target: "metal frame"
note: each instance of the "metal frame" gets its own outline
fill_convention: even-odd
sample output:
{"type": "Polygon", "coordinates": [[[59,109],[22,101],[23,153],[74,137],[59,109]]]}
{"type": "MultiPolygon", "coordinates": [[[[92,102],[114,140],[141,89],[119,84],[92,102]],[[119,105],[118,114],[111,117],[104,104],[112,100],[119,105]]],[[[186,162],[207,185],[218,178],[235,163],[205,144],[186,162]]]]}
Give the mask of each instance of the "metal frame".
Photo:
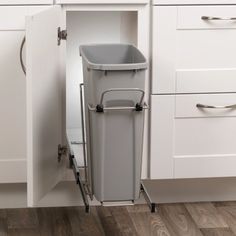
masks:
{"type": "Polygon", "coordinates": [[[81,117],[82,133],[82,141],[83,149],[84,161],[85,177],[85,181],[88,182],[88,178],[87,163],[86,147],[85,132],[84,114],[84,110],[83,93],[83,89],[82,89],[84,85],[82,82],[80,85],[80,97],[81,113],[81,117]]]}
{"type": "Polygon", "coordinates": [[[108,93],[113,92],[119,92],[117,91],[126,92],[141,92],[142,95],[141,96],[139,104],[142,104],[143,102],[144,97],[145,93],[145,91],[141,89],[137,88],[113,88],[114,89],[110,89],[103,91],[103,92],[101,96],[100,103],[100,105],[103,105],[104,96],[108,93]]]}
{"type": "MultiPolygon", "coordinates": [[[[88,178],[88,166],[86,148],[85,130],[84,109],[83,88],[84,84],[82,82],[80,85],[80,98],[81,112],[82,134],[82,142],[71,142],[71,144],[77,145],[83,145],[84,164],[85,178],[83,181],[81,178],[80,171],[80,167],[78,167],[76,160],[73,154],[69,155],[70,162],[70,166],[73,170],[76,181],[76,184],[78,184],[81,192],[82,197],[85,207],[85,211],[88,213],[90,209],[89,200],[88,201],[88,196],[90,196],[90,199],[93,200],[93,195],[91,190],[90,192],[90,188],[88,178]]],[[[140,103],[138,104],[143,105],[141,109],[149,109],[148,105],[145,103],[143,103],[145,93],[143,90],[134,88],[128,89],[123,89],[120,88],[116,89],[110,89],[103,92],[101,96],[100,103],[102,105],[103,105],[104,95],[110,92],[123,91],[140,92],[141,94],[140,103]]],[[[140,191],[143,195],[152,213],[156,212],[156,203],[152,202],[151,198],[148,193],[147,190],[141,180],[141,182],[140,191]]],[[[138,107],[134,107],[130,106],[132,107],[108,107],[102,108],[105,110],[136,110],[137,108],[138,107]]],[[[96,111],[96,108],[88,104],[88,108],[89,122],[90,120],[90,111],[96,111]]]]}
{"type": "Polygon", "coordinates": [[[141,89],[137,88],[114,88],[106,90],[101,94],[100,103],[95,107],[91,106],[93,105],[88,104],[88,110],[91,111],[95,111],[99,112],[115,110],[130,110],[141,111],[145,109],[149,109],[148,105],[147,104],[143,102],[145,94],[145,91],[141,89]],[[141,93],[141,97],[139,103],[136,104],[136,106],[131,106],[109,107],[104,107],[103,103],[105,95],[108,93],[114,92],[118,92],[116,91],[127,92],[139,92],[141,93]]]}
{"type": "MultiPolygon", "coordinates": [[[[123,107],[107,107],[103,108],[104,111],[119,110],[135,110],[138,108],[135,106],[126,107],[122,106],[123,107]]],[[[89,103],[88,106],[89,111],[97,111],[97,108],[96,107],[92,107],[89,103]]],[[[144,106],[141,108],[145,110],[150,108],[148,106],[146,103],[145,103],[144,102],[144,106]]]]}
{"type": "Polygon", "coordinates": [[[69,159],[70,157],[70,164],[73,170],[76,181],[76,185],[77,183],[79,186],[82,197],[85,207],[85,212],[89,213],[90,207],[87,195],[86,188],[86,182],[82,181],[80,174],[80,171],[75,158],[74,156],[70,154],[69,159]]]}
{"type": "Polygon", "coordinates": [[[141,180],[141,184],[140,189],[141,193],[143,193],[143,195],[150,209],[151,213],[155,213],[156,211],[157,204],[153,202],[150,196],[151,195],[149,195],[147,190],[141,180]]]}

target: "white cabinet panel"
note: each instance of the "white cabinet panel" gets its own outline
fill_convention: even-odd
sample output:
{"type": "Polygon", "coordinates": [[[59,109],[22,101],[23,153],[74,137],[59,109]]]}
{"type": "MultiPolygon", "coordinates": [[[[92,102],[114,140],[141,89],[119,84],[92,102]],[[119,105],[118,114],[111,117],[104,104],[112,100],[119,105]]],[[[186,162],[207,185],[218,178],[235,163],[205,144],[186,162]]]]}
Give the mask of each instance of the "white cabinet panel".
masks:
{"type": "Polygon", "coordinates": [[[175,102],[175,96],[171,95],[165,95],[161,96],[151,96],[151,115],[150,142],[151,140],[150,149],[150,154],[151,158],[150,167],[150,173],[151,179],[166,179],[173,178],[174,169],[173,154],[173,148],[174,142],[173,144],[174,124],[175,102]]]}
{"type": "Polygon", "coordinates": [[[175,178],[197,178],[202,177],[200,178],[217,177],[235,177],[236,173],[235,169],[236,159],[236,154],[230,155],[228,155],[224,154],[226,155],[208,156],[202,156],[187,158],[183,157],[179,157],[175,159],[175,178]]]}
{"type": "Polygon", "coordinates": [[[43,7],[10,7],[0,6],[0,43],[1,47],[0,60],[0,84],[1,82],[0,91],[0,108],[1,110],[0,125],[1,134],[0,139],[0,183],[9,183],[26,182],[26,175],[27,171],[26,166],[26,79],[21,69],[19,54],[21,43],[24,36],[25,22],[25,14],[36,12],[45,8],[43,7]]]}
{"type": "Polygon", "coordinates": [[[163,6],[172,5],[231,5],[236,4],[236,1],[234,0],[153,0],[153,5],[160,5],[158,6],[165,5],[163,6]]]}
{"type": "Polygon", "coordinates": [[[32,5],[37,4],[37,5],[41,4],[39,5],[46,4],[53,4],[53,0],[0,0],[0,5],[32,5]]]}
{"type": "Polygon", "coordinates": [[[236,63],[234,56],[236,53],[236,21],[232,20],[214,20],[206,21],[201,19],[202,16],[230,18],[235,16],[236,6],[184,6],[178,7],[159,6],[154,7],[153,22],[153,67],[152,90],[152,94],[183,93],[193,93],[236,92],[236,78],[235,80],[236,63]]]}
{"type": "Polygon", "coordinates": [[[91,4],[89,5],[95,4],[93,5],[100,4],[128,4],[126,5],[135,4],[148,4],[149,2],[149,0],[112,0],[114,1],[106,0],[56,0],[56,3],[59,4],[91,4]]]}
{"type": "Polygon", "coordinates": [[[208,91],[221,92],[235,92],[236,86],[236,68],[210,69],[205,68],[207,69],[184,69],[182,70],[180,69],[176,71],[176,93],[189,93],[191,90],[191,93],[203,93],[208,91]]]}
{"type": "Polygon", "coordinates": [[[0,159],[0,183],[12,183],[10,184],[17,183],[26,183],[27,181],[27,163],[26,159],[0,159]]]}
{"type": "Polygon", "coordinates": [[[1,108],[0,127],[1,132],[0,139],[0,159],[26,159],[26,90],[25,88],[26,84],[26,80],[20,66],[19,53],[20,46],[24,33],[15,31],[3,32],[0,31],[0,43],[1,47],[0,62],[0,70],[1,74],[0,79],[1,86],[0,87],[0,110],[1,108]]]}
{"type": "Polygon", "coordinates": [[[156,95],[152,96],[151,133],[151,178],[155,179],[178,178],[192,178],[217,177],[236,176],[236,169],[231,167],[236,165],[236,113],[235,109],[224,109],[202,108],[197,108],[195,104],[200,103],[205,105],[220,106],[231,105],[236,103],[236,94],[215,94],[209,95],[156,95]]]}
{"type": "Polygon", "coordinates": [[[153,7],[153,35],[152,58],[152,94],[161,93],[173,93],[175,90],[175,82],[176,60],[175,56],[176,46],[176,30],[177,8],[175,7],[153,7]]]}
{"type": "Polygon", "coordinates": [[[25,28],[25,19],[26,15],[29,15],[34,14],[47,8],[47,6],[0,6],[0,30],[8,30],[6,31],[13,30],[24,30],[25,28]]]}
{"type": "Polygon", "coordinates": [[[62,106],[62,85],[64,84],[61,77],[61,69],[60,48],[57,44],[57,29],[60,25],[61,9],[58,5],[47,10],[29,17],[27,17],[26,26],[26,45],[27,91],[27,150],[28,178],[27,182],[28,192],[28,202],[29,206],[36,205],[41,198],[48,192],[62,179],[64,172],[63,163],[58,163],[58,144],[62,144],[62,119],[63,115],[62,106]]]}
{"type": "Polygon", "coordinates": [[[179,7],[178,10],[177,28],[178,30],[182,29],[192,29],[190,30],[197,29],[227,29],[236,28],[236,21],[234,20],[206,20],[202,19],[203,16],[210,17],[215,17],[224,19],[235,18],[236,16],[236,6],[202,6],[186,6],[184,7],[179,7]]]}

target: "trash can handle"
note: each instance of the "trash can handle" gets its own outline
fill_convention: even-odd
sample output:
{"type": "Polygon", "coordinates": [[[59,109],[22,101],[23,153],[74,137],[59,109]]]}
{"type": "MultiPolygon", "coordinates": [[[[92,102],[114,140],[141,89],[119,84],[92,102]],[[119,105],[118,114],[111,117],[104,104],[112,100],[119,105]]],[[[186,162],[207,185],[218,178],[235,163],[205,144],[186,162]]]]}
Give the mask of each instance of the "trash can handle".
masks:
{"type": "MultiPolygon", "coordinates": [[[[149,109],[149,107],[144,101],[144,105],[141,108],[141,110],[136,110],[138,109],[136,104],[136,106],[132,106],[126,107],[125,106],[119,107],[107,107],[103,108],[102,106],[102,111],[100,112],[106,111],[110,111],[114,110],[118,111],[123,110],[121,111],[130,110],[134,110],[138,111],[145,110],[149,109]]],[[[97,107],[93,107],[92,105],[88,104],[87,106],[89,111],[98,112],[97,107]]]]}
{"type": "Polygon", "coordinates": [[[141,96],[139,104],[142,104],[144,99],[145,91],[141,89],[137,88],[114,88],[110,89],[103,91],[102,96],[101,94],[100,105],[103,106],[103,104],[104,96],[108,93],[120,91],[124,92],[128,91],[129,92],[140,92],[141,94],[141,96]]]}

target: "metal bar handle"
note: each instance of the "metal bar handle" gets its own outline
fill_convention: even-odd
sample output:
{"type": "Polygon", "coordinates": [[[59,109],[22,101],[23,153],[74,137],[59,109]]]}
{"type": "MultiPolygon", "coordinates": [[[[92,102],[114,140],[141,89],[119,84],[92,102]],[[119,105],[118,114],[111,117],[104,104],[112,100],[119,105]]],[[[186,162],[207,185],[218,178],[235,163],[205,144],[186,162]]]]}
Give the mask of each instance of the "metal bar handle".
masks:
{"type": "Polygon", "coordinates": [[[216,17],[206,16],[202,16],[201,19],[204,20],[209,21],[213,20],[226,21],[235,21],[236,19],[236,17],[216,17]]]}
{"type": "Polygon", "coordinates": [[[26,41],[26,37],[24,36],[21,43],[20,50],[20,62],[23,73],[26,75],[26,67],[23,60],[23,49],[26,41]]]}
{"type": "Polygon", "coordinates": [[[129,91],[132,92],[140,92],[141,94],[140,103],[138,104],[142,104],[144,99],[145,91],[141,89],[137,88],[112,88],[114,89],[109,89],[104,91],[101,96],[100,103],[100,105],[103,105],[104,96],[108,93],[120,91],[125,92],[129,91]]]}
{"type": "Polygon", "coordinates": [[[87,167],[88,169],[87,162],[86,148],[85,144],[86,142],[85,139],[85,128],[84,113],[84,109],[83,92],[83,88],[84,84],[82,83],[80,83],[80,97],[81,113],[81,118],[82,132],[82,136],[83,152],[84,160],[85,180],[87,184],[88,182],[88,176],[87,167]]]}
{"type": "Polygon", "coordinates": [[[236,109],[236,104],[223,106],[218,106],[208,105],[200,104],[196,104],[197,109],[198,108],[202,108],[205,109],[203,108],[216,109],[236,109]]]}
{"type": "MultiPolygon", "coordinates": [[[[119,107],[107,107],[103,108],[104,111],[108,110],[107,111],[115,110],[119,111],[117,110],[136,110],[136,107],[134,106],[127,107],[123,106],[119,107]]],[[[96,108],[91,106],[89,103],[88,106],[89,111],[97,111],[97,110],[96,108]]],[[[149,106],[145,103],[144,102],[144,106],[141,108],[145,110],[149,109],[149,106]]]]}

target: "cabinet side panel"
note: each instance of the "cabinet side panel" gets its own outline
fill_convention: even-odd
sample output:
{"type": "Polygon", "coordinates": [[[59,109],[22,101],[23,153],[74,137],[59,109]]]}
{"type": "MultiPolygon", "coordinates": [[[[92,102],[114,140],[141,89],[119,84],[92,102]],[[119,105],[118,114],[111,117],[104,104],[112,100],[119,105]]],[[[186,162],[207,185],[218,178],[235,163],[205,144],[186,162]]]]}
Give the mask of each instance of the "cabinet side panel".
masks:
{"type": "Polygon", "coordinates": [[[157,6],[159,7],[154,7],[153,12],[153,63],[152,86],[152,94],[173,93],[175,92],[175,69],[176,57],[175,59],[176,53],[176,31],[177,11],[177,7],[165,7],[157,6]]]}
{"type": "Polygon", "coordinates": [[[173,137],[174,127],[175,95],[152,95],[151,98],[151,108],[152,106],[151,115],[151,131],[150,129],[151,135],[151,179],[166,179],[173,178],[174,175],[173,170],[173,164],[174,158],[173,160],[174,147],[173,143],[174,139],[173,137]]]}

